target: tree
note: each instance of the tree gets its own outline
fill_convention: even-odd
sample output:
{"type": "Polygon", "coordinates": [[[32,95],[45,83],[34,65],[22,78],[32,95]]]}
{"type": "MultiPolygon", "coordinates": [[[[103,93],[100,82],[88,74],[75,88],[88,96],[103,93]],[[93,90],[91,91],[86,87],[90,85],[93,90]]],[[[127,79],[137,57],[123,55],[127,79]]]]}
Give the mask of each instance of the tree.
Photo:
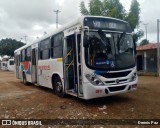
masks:
{"type": "Polygon", "coordinates": [[[132,0],[132,1],[129,13],[126,18],[126,21],[128,21],[132,29],[133,32],[134,30],[139,24],[140,15],[139,17],[140,13],[140,6],[137,0],[132,0]]]}
{"type": "Polygon", "coordinates": [[[89,13],[85,6],[84,2],[83,0],[80,4],[80,10],[81,14],[85,15],[89,15],[89,13]]]}
{"type": "Polygon", "coordinates": [[[21,42],[14,39],[10,39],[6,38],[8,39],[2,39],[0,42],[0,55],[5,55],[12,56],[13,58],[14,54],[14,51],[24,45],[25,44],[21,42]]]}
{"type": "Polygon", "coordinates": [[[89,13],[92,15],[102,15],[103,5],[102,7],[102,2],[99,0],[91,0],[89,4],[90,9],[89,7],[89,13]]]}
{"type": "MultiPolygon", "coordinates": [[[[132,1],[131,5],[130,10],[126,18],[126,20],[130,25],[133,32],[135,29],[136,27],[137,29],[139,25],[140,15],[139,17],[140,13],[140,6],[137,0],[132,0],[132,1]]],[[[140,30],[139,30],[133,34],[133,39],[135,43],[141,38],[144,36],[144,31],[140,30]]]]}
{"type": "Polygon", "coordinates": [[[145,39],[144,39],[140,42],[140,46],[144,45],[149,44],[149,40],[145,39]]]}
{"type": "Polygon", "coordinates": [[[102,0],[104,1],[98,0],[91,0],[89,3],[89,10],[87,10],[85,6],[84,2],[83,0],[80,4],[80,11],[82,15],[87,15],[85,14],[89,15],[87,14],[93,15],[106,16],[122,19],[124,19],[126,14],[125,10],[123,6],[119,1],[120,0],[102,0]]]}
{"type": "Polygon", "coordinates": [[[133,34],[133,40],[135,43],[144,36],[144,31],[140,30],[139,30],[133,34]]]}
{"type": "Polygon", "coordinates": [[[119,1],[120,0],[105,0],[101,3],[103,3],[103,13],[104,11],[103,15],[106,16],[112,17],[120,19],[124,19],[126,14],[126,12],[123,6],[119,1]]]}

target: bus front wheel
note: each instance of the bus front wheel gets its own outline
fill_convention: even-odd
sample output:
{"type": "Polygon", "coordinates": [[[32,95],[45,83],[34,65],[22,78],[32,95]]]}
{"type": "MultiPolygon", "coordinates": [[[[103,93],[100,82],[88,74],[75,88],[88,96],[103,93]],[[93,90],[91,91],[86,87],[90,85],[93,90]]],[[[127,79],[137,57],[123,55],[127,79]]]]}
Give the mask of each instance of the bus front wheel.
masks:
{"type": "Polygon", "coordinates": [[[65,97],[65,95],[62,83],[59,77],[56,77],[54,81],[55,92],[57,96],[58,95],[60,97],[65,97]]]}

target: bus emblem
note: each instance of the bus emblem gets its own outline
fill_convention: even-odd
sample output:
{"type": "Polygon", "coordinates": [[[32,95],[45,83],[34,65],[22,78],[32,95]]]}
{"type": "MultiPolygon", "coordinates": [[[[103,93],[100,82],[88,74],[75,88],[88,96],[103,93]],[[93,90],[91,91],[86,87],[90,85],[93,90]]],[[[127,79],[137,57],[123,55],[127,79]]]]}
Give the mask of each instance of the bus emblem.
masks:
{"type": "Polygon", "coordinates": [[[116,84],[119,84],[119,79],[117,79],[115,80],[116,84]]]}
{"type": "Polygon", "coordinates": [[[115,65],[113,61],[111,61],[111,65],[110,65],[113,69],[115,66],[115,65]]]}

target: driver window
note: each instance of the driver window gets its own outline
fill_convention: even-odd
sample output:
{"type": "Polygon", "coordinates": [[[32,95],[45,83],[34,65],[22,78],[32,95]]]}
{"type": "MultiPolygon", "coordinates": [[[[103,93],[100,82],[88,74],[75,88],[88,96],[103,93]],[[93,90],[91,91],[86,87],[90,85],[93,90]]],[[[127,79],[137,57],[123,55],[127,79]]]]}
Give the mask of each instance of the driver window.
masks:
{"type": "Polygon", "coordinates": [[[124,41],[120,46],[120,52],[119,50],[120,53],[127,52],[132,52],[133,50],[133,42],[131,36],[127,36],[127,34],[124,41]]]}

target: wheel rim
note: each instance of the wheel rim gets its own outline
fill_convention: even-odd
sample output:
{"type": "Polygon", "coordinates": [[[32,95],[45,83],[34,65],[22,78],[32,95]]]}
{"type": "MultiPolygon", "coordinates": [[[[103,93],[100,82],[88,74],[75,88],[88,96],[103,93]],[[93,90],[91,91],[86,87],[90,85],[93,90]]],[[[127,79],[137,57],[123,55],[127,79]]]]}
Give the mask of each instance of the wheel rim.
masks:
{"type": "Polygon", "coordinates": [[[26,79],[24,77],[24,83],[26,83],[26,79]]]}
{"type": "Polygon", "coordinates": [[[57,82],[56,87],[57,85],[57,91],[58,93],[62,92],[62,86],[61,82],[57,82]]]}
{"type": "Polygon", "coordinates": [[[26,79],[24,75],[23,76],[23,83],[25,84],[26,83],[26,79]]]}

